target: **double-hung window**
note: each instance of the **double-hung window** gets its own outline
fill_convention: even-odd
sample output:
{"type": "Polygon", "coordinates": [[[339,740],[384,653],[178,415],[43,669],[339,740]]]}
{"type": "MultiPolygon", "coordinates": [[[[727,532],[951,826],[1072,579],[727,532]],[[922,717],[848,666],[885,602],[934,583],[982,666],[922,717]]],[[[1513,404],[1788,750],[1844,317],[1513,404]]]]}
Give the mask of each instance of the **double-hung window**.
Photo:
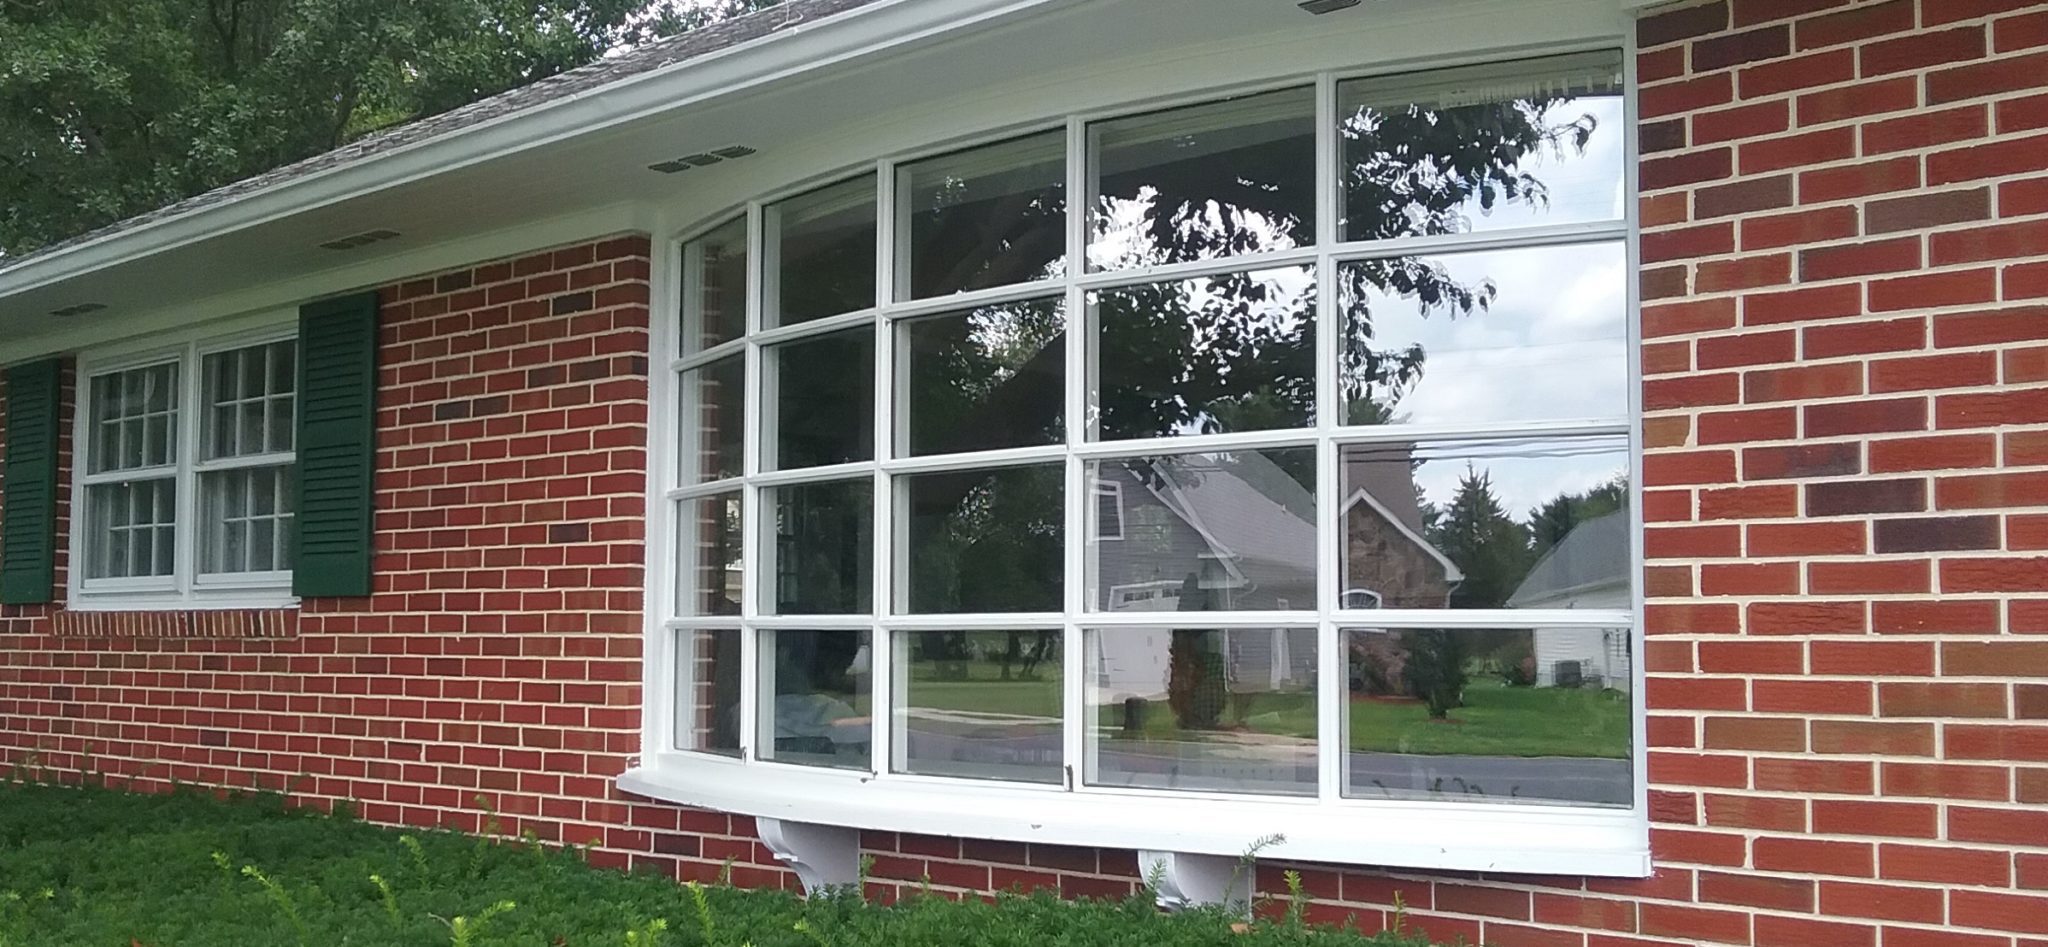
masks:
{"type": "Polygon", "coordinates": [[[296,342],[287,331],[201,339],[133,355],[82,362],[77,437],[79,455],[73,537],[73,607],[231,606],[288,601],[292,566],[297,368],[296,342]]]}
{"type": "Polygon", "coordinates": [[[1639,603],[1624,116],[1620,54],[1598,52],[1395,76],[1322,75],[1300,85],[1134,113],[1070,117],[1055,128],[865,169],[838,182],[763,201],[679,244],[671,599],[653,655],[668,656],[649,768],[683,801],[863,827],[1237,853],[1243,841],[1280,831],[1295,856],[1445,867],[1560,866],[1626,875],[1646,865],[1638,703],[1639,603]]]}

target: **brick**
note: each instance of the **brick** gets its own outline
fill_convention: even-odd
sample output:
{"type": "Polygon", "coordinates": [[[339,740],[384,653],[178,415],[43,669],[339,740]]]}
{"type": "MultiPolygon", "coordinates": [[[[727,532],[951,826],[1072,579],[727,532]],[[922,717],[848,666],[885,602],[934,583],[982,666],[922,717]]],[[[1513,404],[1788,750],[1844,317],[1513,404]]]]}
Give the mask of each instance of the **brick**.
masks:
{"type": "Polygon", "coordinates": [[[1790,753],[1803,753],[1806,749],[1806,726],[1804,721],[1794,718],[1710,717],[1704,721],[1704,748],[1711,750],[1756,751],[1790,753]]]}
{"type": "Polygon", "coordinates": [[[1850,278],[1914,269],[1921,266],[1923,255],[1920,240],[1913,238],[1896,238],[1856,244],[1806,249],[1799,251],[1799,272],[1802,280],[1815,281],[1850,278]]]}
{"type": "Polygon", "coordinates": [[[1812,672],[1816,674],[1877,676],[1931,676],[1935,666],[1935,651],[1932,645],[1923,642],[1885,641],[1817,641],[1810,645],[1812,672]]]}
{"type": "Polygon", "coordinates": [[[1436,909],[1449,912],[1529,921],[1532,911],[1532,900],[1529,892],[1468,885],[1441,883],[1436,886],[1436,909]]]}
{"type": "Polygon", "coordinates": [[[1758,680],[1751,683],[1751,709],[1763,713],[1857,715],[1870,715],[1873,706],[1872,687],[1869,682],[1853,681],[1778,680],[1758,680]]]}
{"type": "Polygon", "coordinates": [[[1851,442],[1829,444],[1803,444],[1781,447],[1761,447],[1744,450],[1742,454],[1743,479],[1748,480],[1788,479],[1861,473],[1861,445],[1851,442]]]}
{"type": "Polygon", "coordinates": [[[2048,346],[2023,349],[2009,349],[2001,353],[2004,379],[2009,383],[2016,383],[2048,381],[2048,346]]]}
{"type": "MultiPolygon", "coordinates": [[[[1997,462],[1997,440],[1994,434],[1965,434],[1875,441],[1869,445],[1871,473],[1882,473],[1931,470],[1970,469],[1990,466],[1997,462]]],[[[1881,376],[1882,362],[1873,366],[1873,380],[1881,376]]]]}
{"type": "Polygon", "coordinates": [[[1643,334],[1647,338],[1659,338],[1674,335],[1720,330],[1734,327],[1736,319],[1736,301],[1731,299],[1713,299],[1709,300],[1694,300],[1643,307],[1643,334]]]}
{"type": "Polygon", "coordinates": [[[2002,93],[2032,90],[2038,85],[2039,78],[2048,68],[2048,54],[2035,54],[1951,67],[1931,72],[1926,79],[1926,99],[1929,106],[2002,93]]]}
{"type": "Polygon", "coordinates": [[[1683,8],[1642,18],[1636,24],[1638,45],[1645,49],[1707,35],[1725,30],[1729,23],[1729,10],[1725,1],[1683,8]]]}
{"type": "Polygon", "coordinates": [[[1959,926],[2039,934],[2048,934],[2048,896],[2015,894],[1959,889],[1950,894],[1950,922],[1959,926]]]}
{"type": "Polygon", "coordinates": [[[1698,646],[1698,665],[1701,672],[1712,674],[1743,674],[1748,675],[1803,674],[1805,667],[1805,647],[1798,642],[1762,641],[1701,641],[1698,646]]]}
{"type": "Polygon", "coordinates": [[[1821,875],[1869,878],[1875,876],[1875,848],[1870,843],[1827,841],[1810,839],[1762,837],[1756,840],[1751,848],[1756,868],[1767,871],[1807,873],[1821,875]]]}
{"type": "Polygon", "coordinates": [[[1812,748],[1814,753],[1828,755],[1933,756],[1935,748],[1934,725],[1930,723],[1882,722],[1847,720],[1813,720],[1812,725],[1812,748]]]}
{"type": "Polygon", "coordinates": [[[1642,270],[1640,281],[1640,290],[1643,300],[1648,301],[1686,296],[1690,291],[1687,270],[1683,265],[1642,270]]]}
{"type": "MultiPolygon", "coordinates": [[[[1940,924],[1944,918],[1945,900],[1942,892],[1937,889],[1840,881],[1828,881],[1820,883],[1819,898],[1820,911],[1829,916],[1866,918],[1914,923],[1940,924]]],[[[1880,850],[1880,865],[1883,857],[1881,845],[1880,850]]]]}
{"type": "Polygon", "coordinates": [[[1735,478],[1735,455],[1731,450],[1649,454],[1644,459],[1644,483],[1649,486],[1661,486],[1732,482],[1735,478]]]}
{"type": "Polygon", "coordinates": [[[1789,25],[1780,25],[1706,38],[1694,43],[1691,51],[1692,67],[1695,72],[1707,72],[1784,56],[1791,51],[1791,31],[1789,25]]]}
{"type": "Polygon", "coordinates": [[[1638,146],[1640,154],[1649,155],[1682,150],[1688,146],[1688,133],[1685,120],[1681,117],[1667,120],[1640,124],[1638,131],[1638,146]]]}
{"type": "Polygon", "coordinates": [[[1861,634],[1867,630],[1866,606],[1858,602],[1801,601],[1797,602],[1768,602],[1751,604],[1746,608],[1745,625],[1749,633],[1759,635],[1782,634],[1810,635],[1829,634],[1861,634]]]}
{"type": "Polygon", "coordinates": [[[2004,718],[2008,715],[2007,690],[2003,685],[1906,682],[1883,682],[1878,687],[1879,714],[1886,717],[1959,718],[2004,718]]]}
{"type": "Polygon", "coordinates": [[[1646,410],[1664,410],[1736,403],[1741,399],[1740,377],[1731,372],[1714,375],[1701,375],[1697,374],[1647,380],[1643,386],[1643,405],[1646,410]]]}
{"type": "Polygon", "coordinates": [[[1790,174],[1771,177],[1743,180],[1734,183],[1702,187],[1695,192],[1693,213],[1696,219],[1705,220],[1742,215],[1790,206],[1793,202],[1794,179],[1790,174]]]}
{"type": "Polygon", "coordinates": [[[1817,595],[1886,594],[1923,594],[1930,590],[1931,578],[1930,562],[1923,560],[1887,560],[1859,563],[1839,563],[1816,562],[1808,565],[1806,592],[1817,595]]]}
{"type": "MultiPolygon", "coordinates": [[[[2002,215],[2008,218],[2048,213],[2048,177],[2007,182],[1999,186],[1999,204],[2002,215]]],[[[2044,267],[2036,265],[2023,268],[2038,272],[2044,267]]],[[[2037,291],[2026,295],[2035,296],[2044,294],[2037,291]]]]}
{"type": "Polygon", "coordinates": [[[1787,483],[1762,486],[1700,491],[1698,517],[1700,522],[1710,522],[1719,520],[1794,517],[1798,515],[1800,494],[1796,486],[1787,483]]]}
{"type": "Polygon", "coordinates": [[[1913,0],[1891,0],[1884,2],[1854,7],[1839,13],[1802,20],[1795,24],[1795,45],[1801,51],[1856,42],[1893,33],[1906,32],[1914,27],[1916,19],[1913,0]]]}
{"type": "Polygon", "coordinates": [[[1939,930],[1885,926],[1879,931],[1886,947],[2008,947],[2011,939],[2007,937],[1939,930]]]}
{"type": "Polygon", "coordinates": [[[1802,210],[1791,213],[1770,216],[1750,217],[1740,222],[1740,237],[1743,250],[1771,249],[1807,244],[1831,242],[1854,237],[1860,233],[1859,211],[1854,207],[1838,206],[1802,210]]]}
{"type": "Polygon", "coordinates": [[[1761,796],[1749,796],[1709,793],[1704,796],[1703,805],[1707,825],[1719,827],[1784,832],[1805,832],[1806,824],[1807,803],[1803,800],[1761,796]]]}
{"type": "Polygon", "coordinates": [[[1990,352],[1969,352],[1887,359],[1870,363],[1868,385],[1872,394],[1987,385],[1995,383],[1998,375],[1997,356],[1990,352]]]}
{"type": "Polygon", "coordinates": [[[1761,174],[1828,163],[1854,157],[1856,153],[1856,133],[1853,128],[1841,127],[1783,137],[1749,142],[1740,145],[1738,151],[1738,167],[1743,175],[1761,174]]]}
{"type": "MultiPolygon", "coordinates": [[[[1991,197],[1988,187],[1964,190],[1936,192],[1871,202],[1865,210],[1866,232],[1875,235],[1990,219],[1991,197]]],[[[1991,271],[1981,270],[1966,273],[1940,274],[1924,277],[1916,289],[1940,299],[1959,293],[1971,297],[1960,301],[1989,301],[1980,288],[1991,271]]],[[[1956,303],[1931,301],[1919,304],[1923,306],[1951,305],[1956,303]]],[[[1902,306],[1879,307],[1873,296],[1873,308],[1906,308],[1902,306]]],[[[1892,281],[1895,287],[1904,281],[1892,281]]]]}
{"type": "Polygon", "coordinates": [[[1959,428],[2025,424],[2048,422],[2048,388],[1998,391],[1990,393],[1949,395],[1938,398],[1936,402],[1937,425],[1943,428],[1959,428]]]}
{"type": "Polygon", "coordinates": [[[1925,347],[1927,340],[1927,324],[1925,318],[1916,318],[1832,324],[1807,328],[1803,334],[1803,353],[1809,360],[1912,350],[1925,347]]]}
{"type": "Polygon", "coordinates": [[[1824,203],[1908,190],[1919,186],[1921,182],[1921,163],[1917,157],[1896,157],[1850,165],[1799,172],[1797,186],[1799,203],[1804,204],[1824,203]]]}
{"type": "Polygon", "coordinates": [[[1968,641],[1943,643],[1941,653],[1943,675],[2003,678],[2048,678],[2048,641],[1968,641]]]}
{"type": "Polygon", "coordinates": [[[1737,73],[1736,86],[1741,98],[1756,99],[1819,86],[1849,81],[1855,77],[1856,62],[1853,51],[1844,49],[1810,54],[1742,68],[1737,73]]]}
{"type": "Polygon", "coordinates": [[[1811,913],[1817,902],[1817,882],[1808,879],[1780,878],[1741,873],[1701,871],[1697,879],[1700,900],[1707,902],[1788,911],[1811,913]]]}
{"type": "MultiPolygon", "coordinates": [[[[1699,416],[1699,444],[1704,445],[1792,439],[1798,435],[1798,411],[1793,407],[1710,412],[1699,416]]],[[[1739,386],[1731,384],[1727,390],[1729,396],[1723,402],[1740,400],[1739,386]]],[[[1753,472],[1750,479],[1757,479],[1753,472]]]]}
{"type": "Polygon", "coordinates": [[[2035,95],[2022,98],[2001,100],[1993,104],[1993,113],[1996,127],[2000,134],[2011,134],[2022,131],[2037,130],[2048,126],[2048,95],[2035,95]]]}
{"type": "Polygon", "coordinates": [[[1933,839],[1939,835],[1939,808],[1930,804],[1918,803],[1817,800],[1813,806],[1813,824],[1815,834],[1829,834],[1933,839]]]}
{"type": "Polygon", "coordinates": [[[1805,434],[1809,437],[1831,437],[1858,434],[1893,433],[1925,430],[1928,425],[1928,406],[1925,398],[1904,398],[1812,405],[1805,408],[1805,434]]]}
{"type": "Polygon", "coordinates": [[[1652,936],[1668,936],[1715,943],[1751,944],[1750,914],[1736,911],[1715,910],[1656,903],[1646,903],[1640,906],[1640,932],[1652,936]]]}
{"type": "Polygon", "coordinates": [[[1710,370],[1794,361],[1798,355],[1798,333],[1792,330],[1780,330],[1769,332],[1754,332],[1703,339],[1697,343],[1697,359],[1700,370],[1710,370]]]}
{"type": "Polygon", "coordinates": [[[2032,256],[2048,255],[2048,220],[2013,223],[1935,234],[1929,238],[1929,265],[1942,266],[1976,262],[2006,260],[2032,256]]]}
{"type": "MultiPolygon", "coordinates": [[[[2048,763],[2048,729],[2034,726],[1974,725],[1950,724],[1944,728],[1945,752],[1949,760],[2010,760],[2024,762],[2048,763]]],[[[1993,822],[1997,814],[1988,810],[1979,814],[1984,822],[1993,822]]],[[[2033,838],[2048,838],[2048,832],[2037,832],[2033,838]]],[[[1951,812],[1951,824],[1953,829],[1956,812],[1951,812]]],[[[2048,812],[2041,817],[2048,821],[2048,812]]],[[[1973,840],[1997,840],[1980,838],[1973,840]]]]}
{"type": "Polygon", "coordinates": [[[2000,19],[1993,24],[1994,50],[2001,53],[2040,46],[2048,45],[2048,12],[2000,19]]]}
{"type": "Polygon", "coordinates": [[[1926,29],[1904,37],[1871,43],[1859,48],[1861,73],[1867,77],[1925,69],[1933,66],[1982,58],[1988,51],[1988,41],[1985,28],[1980,25],[1936,31],[1926,29]]]}
{"type": "Polygon", "coordinates": [[[1775,100],[1729,108],[1698,112],[1690,117],[1694,143],[1699,145],[1716,144],[1740,139],[1757,137],[1789,130],[1791,120],[1791,103],[1787,100],[1775,100]]]}
{"type": "Polygon", "coordinates": [[[1861,522],[1794,522],[1778,524],[1754,524],[1745,528],[1747,550],[1751,556],[1843,555],[1859,554],[1866,550],[1867,526],[1861,522]]]}
{"type": "Polygon", "coordinates": [[[1645,375],[1664,375],[1690,372],[1693,366],[1692,347],[1690,343],[1682,341],[1659,343],[1649,343],[1642,346],[1642,370],[1645,375]]]}
{"type": "Polygon", "coordinates": [[[1863,394],[1863,367],[1857,364],[1845,363],[1748,371],[1742,375],[1743,402],[1753,404],[1850,396],[1863,394]]]}
{"type": "Polygon", "coordinates": [[[2048,144],[2048,135],[2035,137],[1974,144],[1933,154],[1927,157],[1926,179],[1929,187],[2041,171],[2040,155],[2042,147],[2048,144]]]}
{"type": "Polygon", "coordinates": [[[1792,322],[1844,318],[1862,314],[1862,287],[1854,285],[1840,285],[1769,293],[1750,294],[1742,300],[1742,321],[1744,325],[1762,325],[1792,322]]]}
{"type": "MultiPolygon", "coordinates": [[[[1937,763],[1884,763],[1880,774],[1882,791],[1886,796],[1905,797],[1920,797],[1997,802],[2007,801],[2011,795],[2011,771],[2001,767],[1937,763]]],[[[1930,741],[1927,755],[1931,755],[1932,746],[1930,741]]]]}
{"type": "Polygon", "coordinates": [[[2000,540],[1999,522],[1995,516],[1958,516],[1953,517],[1928,517],[1878,520],[1873,525],[1873,549],[1879,553],[1907,553],[1996,549],[2000,540]]]}
{"type": "Polygon", "coordinates": [[[1970,105],[1934,111],[1924,111],[1901,117],[1864,124],[1861,129],[1862,153],[1867,156],[1876,156],[1896,152],[1921,149],[1984,137],[1990,133],[1989,109],[1982,105],[1970,105]]]}
{"type": "Polygon", "coordinates": [[[1894,479],[1890,480],[1862,480],[1808,485],[1806,489],[1806,508],[1808,516],[1833,516],[1862,514],[1918,512],[1927,509],[1927,483],[1918,479],[1894,479]]]}
{"type": "Polygon", "coordinates": [[[1879,847],[1880,876],[1888,880],[1928,882],[1939,884],[2005,884],[2010,877],[2009,855],[1978,849],[1943,846],[1938,847],[1887,843],[1879,847]]]}
{"type": "Polygon", "coordinates": [[[1943,510],[1984,509],[2048,505],[2048,477],[2048,473],[2014,473],[1943,477],[1936,482],[1936,507],[1943,510]]]}
{"type": "Polygon", "coordinates": [[[1946,0],[1925,10],[1923,26],[1935,26],[1953,22],[1980,18],[2029,7],[2033,4],[2027,0],[1946,0]]]}
{"type": "Polygon", "coordinates": [[[1786,284],[1791,281],[1792,259],[1790,254],[1749,255],[1735,259],[1703,262],[1698,265],[1695,277],[1697,291],[1703,293],[1727,292],[1786,284]]]}
{"type": "MultiPolygon", "coordinates": [[[[1645,159],[1639,164],[1638,175],[1639,186],[1646,192],[1684,186],[1725,179],[1733,175],[1733,149],[1724,147],[1670,156],[1645,159]]],[[[1643,95],[1647,99],[1651,92],[1646,89],[1643,95]]]]}
{"type": "MultiPolygon", "coordinates": [[[[1889,80],[1862,82],[1855,85],[1819,91],[1799,96],[1797,100],[1797,113],[1800,126],[1811,126],[1890,112],[1914,109],[1919,105],[1919,83],[1914,77],[1897,77],[1889,80]]],[[[1855,129],[1846,129],[1854,139],[1855,129]]]]}

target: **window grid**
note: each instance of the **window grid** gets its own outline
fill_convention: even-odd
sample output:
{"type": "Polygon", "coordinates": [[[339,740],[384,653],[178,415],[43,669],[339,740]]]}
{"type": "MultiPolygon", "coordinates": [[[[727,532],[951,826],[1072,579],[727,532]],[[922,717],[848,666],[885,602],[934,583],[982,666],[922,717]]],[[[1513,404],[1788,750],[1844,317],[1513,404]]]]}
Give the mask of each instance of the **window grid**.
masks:
{"type": "MultiPolygon", "coordinates": [[[[748,202],[749,290],[745,337],[672,357],[678,375],[741,354],[747,366],[743,470],[739,477],[699,483],[671,482],[667,493],[675,501],[741,490],[747,553],[743,558],[742,679],[758,688],[764,641],[777,629],[874,630],[872,774],[886,780],[929,779],[900,771],[902,752],[888,723],[903,687],[889,665],[899,634],[921,630],[999,630],[1037,628],[1063,632],[1066,790],[1110,795],[1148,791],[1083,783],[1080,772],[1090,735],[1083,714],[1090,632],[1120,628],[1165,628],[1179,623],[1148,615],[1089,611],[1085,537],[1096,529],[1091,461],[1163,454],[1298,447],[1316,451],[1316,589],[1313,609],[1199,612],[1199,625],[1218,628],[1313,630],[1317,655],[1318,789],[1322,802],[1356,806],[1367,801],[1344,796],[1343,690],[1346,629],[1366,624],[1383,629],[1602,628],[1607,640],[1627,640],[1640,661],[1639,607],[1570,612],[1356,608],[1341,597],[1343,523],[1327,501],[1338,499],[1343,447],[1375,443],[1605,435],[1628,439],[1630,505],[1640,490],[1633,403],[1620,415],[1567,420],[1345,427],[1340,417],[1338,373],[1343,319],[1335,274],[1344,263],[1404,256],[1624,241],[1630,233],[1625,218],[1341,243],[1337,74],[1315,77],[1315,245],[1150,267],[1092,270],[1087,266],[1093,185],[1090,125],[1116,116],[1174,109],[1171,104],[1066,119],[1066,180],[1067,205],[1065,275],[930,298],[894,298],[902,277],[895,185],[902,165],[963,147],[947,145],[748,202]],[[1315,425],[1301,428],[1122,440],[1091,440],[1097,318],[1089,301],[1096,293],[1169,281],[1305,264],[1316,276],[1315,425]],[[891,508],[909,474],[962,472],[1048,460],[1065,462],[1064,609],[1058,614],[906,614],[900,606],[898,524],[891,508]],[[894,366],[898,327],[907,320],[1057,294],[1066,296],[1064,445],[912,457],[904,444],[906,395],[894,366]],[[775,251],[764,246],[763,212],[779,201],[870,175],[876,183],[876,307],[788,325],[765,326],[763,303],[775,251]],[[765,490],[862,478],[874,480],[871,613],[775,616],[762,610],[764,546],[775,541],[774,509],[764,507],[765,490]],[[763,438],[774,434],[763,413],[775,398],[764,365],[769,349],[866,325],[874,334],[875,423],[872,460],[786,470],[765,467],[763,438]]],[[[741,758],[767,762],[759,747],[757,690],[742,700],[741,758]]],[[[730,628],[731,617],[690,614],[685,610],[664,622],[673,630],[730,628]]],[[[1639,525],[1630,532],[1630,561],[1640,564],[1639,525]]],[[[1262,794],[1204,793],[1215,798],[1274,798],[1262,794]]],[[[1293,82],[1241,94],[1302,87],[1293,82]]],[[[1632,739],[1641,742],[1639,708],[1632,739]]],[[[1637,342],[1631,319],[1627,345],[1637,342]]]]}
{"type": "Polygon", "coordinates": [[[282,592],[289,580],[295,454],[292,446],[296,377],[295,341],[289,332],[270,330],[192,341],[170,351],[84,364],[78,441],[84,450],[75,484],[81,499],[80,528],[73,535],[73,555],[85,566],[75,579],[78,601],[141,605],[268,600],[282,592]],[[138,442],[144,444],[148,466],[129,469],[138,442]],[[160,438],[149,425],[158,423],[165,429],[160,438]]]}

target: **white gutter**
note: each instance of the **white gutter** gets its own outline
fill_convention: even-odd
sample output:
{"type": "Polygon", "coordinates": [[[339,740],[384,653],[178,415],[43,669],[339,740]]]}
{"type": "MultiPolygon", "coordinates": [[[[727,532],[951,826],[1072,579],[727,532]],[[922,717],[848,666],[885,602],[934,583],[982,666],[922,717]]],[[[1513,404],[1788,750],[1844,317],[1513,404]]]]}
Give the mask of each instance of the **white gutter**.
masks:
{"type": "Polygon", "coordinates": [[[81,242],[0,272],[0,299],[371,193],[594,132],[822,68],[884,49],[912,44],[1069,0],[880,0],[876,3],[811,22],[800,22],[778,32],[339,165],[310,172],[243,195],[81,242]]]}

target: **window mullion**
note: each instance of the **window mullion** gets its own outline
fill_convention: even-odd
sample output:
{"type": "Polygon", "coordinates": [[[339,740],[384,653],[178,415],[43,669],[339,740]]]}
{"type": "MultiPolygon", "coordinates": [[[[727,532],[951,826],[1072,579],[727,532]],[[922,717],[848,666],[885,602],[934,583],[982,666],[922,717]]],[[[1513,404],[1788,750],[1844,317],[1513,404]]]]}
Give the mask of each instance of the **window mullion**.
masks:
{"type": "Polygon", "coordinates": [[[194,342],[182,356],[178,367],[183,379],[173,393],[180,399],[174,406],[178,444],[174,453],[179,470],[175,487],[176,523],[174,527],[174,585],[181,596],[189,597],[196,585],[204,524],[199,515],[199,475],[196,471],[199,455],[201,405],[205,397],[198,344],[194,342]]]}
{"type": "Polygon", "coordinates": [[[744,344],[746,393],[743,399],[743,473],[747,479],[742,499],[742,530],[740,738],[742,761],[758,758],[761,683],[759,625],[764,564],[774,548],[767,517],[762,507],[763,487],[752,480],[763,468],[767,384],[762,348],[757,336],[762,322],[763,289],[766,260],[762,207],[757,201],[747,207],[749,249],[744,318],[746,340],[744,344]]]}
{"type": "Polygon", "coordinates": [[[1087,600],[1087,562],[1093,506],[1076,498],[1093,496],[1086,483],[1086,462],[1074,449],[1087,441],[1095,426],[1088,412],[1088,392],[1095,376],[1089,342],[1095,323],[1079,278],[1087,271],[1088,219],[1093,203],[1086,124],[1078,117],[1069,119],[1066,132],[1067,252],[1066,324],[1063,417],[1068,452],[1064,470],[1063,595],[1066,618],[1062,631],[1063,690],[1062,705],[1063,761],[1066,787],[1073,791],[1086,779],[1086,680],[1084,632],[1075,619],[1085,611],[1087,600]]]}
{"type": "Polygon", "coordinates": [[[1318,797],[1328,802],[1342,798],[1346,737],[1344,717],[1348,700],[1348,676],[1345,669],[1340,631],[1329,615],[1341,589],[1343,528],[1341,460],[1338,448],[1328,435],[1339,425],[1343,401],[1340,365],[1344,333],[1338,267],[1326,249],[1336,243],[1341,212],[1335,78],[1324,72],[1316,81],[1316,240],[1318,245],[1316,312],[1316,416],[1318,432],[1316,478],[1316,644],[1318,797]]]}
{"type": "MultiPolygon", "coordinates": [[[[895,294],[895,264],[898,257],[896,177],[892,163],[885,159],[877,163],[875,294],[877,313],[873,327],[873,453],[876,463],[872,477],[871,582],[871,610],[875,616],[887,616],[895,612],[897,585],[903,580],[897,567],[896,488],[882,463],[895,455],[897,384],[894,369],[893,327],[884,310],[895,294]]],[[[892,639],[878,626],[870,632],[870,765],[879,776],[901,767],[893,729],[896,694],[892,639]]]]}

